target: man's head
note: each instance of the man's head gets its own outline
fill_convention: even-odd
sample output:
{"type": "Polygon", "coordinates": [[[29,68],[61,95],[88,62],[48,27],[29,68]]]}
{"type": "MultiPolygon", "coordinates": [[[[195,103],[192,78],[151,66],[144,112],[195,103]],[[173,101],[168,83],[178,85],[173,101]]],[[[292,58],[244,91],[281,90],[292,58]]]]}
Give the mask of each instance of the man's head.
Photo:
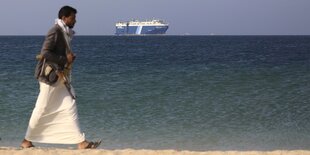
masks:
{"type": "Polygon", "coordinates": [[[76,16],[77,10],[69,6],[64,6],[59,10],[58,17],[58,18],[63,20],[66,25],[70,28],[73,28],[75,23],[76,23],[76,16]]]}

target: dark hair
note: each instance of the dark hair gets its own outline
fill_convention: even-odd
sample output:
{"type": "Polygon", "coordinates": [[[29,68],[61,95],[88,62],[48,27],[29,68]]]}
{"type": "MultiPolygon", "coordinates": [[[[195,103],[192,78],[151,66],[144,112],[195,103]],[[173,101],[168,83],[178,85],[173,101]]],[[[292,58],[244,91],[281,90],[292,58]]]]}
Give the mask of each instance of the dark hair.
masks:
{"type": "Polygon", "coordinates": [[[58,17],[60,20],[63,16],[68,17],[72,14],[70,13],[72,13],[76,14],[77,12],[78,11],[74,8],[69,6],[64,6],[59,10],[58,17]]]}

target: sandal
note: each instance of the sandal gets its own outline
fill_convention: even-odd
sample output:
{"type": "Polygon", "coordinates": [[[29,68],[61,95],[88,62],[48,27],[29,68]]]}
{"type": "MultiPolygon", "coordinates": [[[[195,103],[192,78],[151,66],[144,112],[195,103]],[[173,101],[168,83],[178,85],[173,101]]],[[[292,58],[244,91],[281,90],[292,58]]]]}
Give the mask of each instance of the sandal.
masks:
{"type": "Polygon", "coordinates": [[[34,145],[24,146],[21,145],[20,148],[23,149],[36,147],[34,145]]]}
{"type": "Polygon", "coordinates": [[[95,149],[100,145],[102,141],[100,139],[99,141],[93,142],[88,142],[88,145],[84,148],[82,149],[95,149]]]}

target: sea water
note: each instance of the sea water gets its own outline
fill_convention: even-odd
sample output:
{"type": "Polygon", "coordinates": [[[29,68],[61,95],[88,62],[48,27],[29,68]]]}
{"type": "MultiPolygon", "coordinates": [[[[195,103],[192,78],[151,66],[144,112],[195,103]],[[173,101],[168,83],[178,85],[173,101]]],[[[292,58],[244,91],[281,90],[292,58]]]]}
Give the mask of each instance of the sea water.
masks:
{"type": "MultiPolygon", "coordinates": [[[[132,148],[137,149],[171,149],[200,151],[205,150],[247,150],[310,149],[310,36],[304,36],[130,36],[76,36],[73,41],[73,51],[77,56],[73,68],[73,85],[78,96],[77,101],[81,129],[86,135],[87,139],[103,139],[103,144],[99,148],[114,149],[132,148]]],[[[39,91],[37,82],[33,75],[36,63],[35,56],[39,53],[45,36],[0,36],[0,146],[17,146],[24,137],[30,116],[35,104],[39,91]]]]}

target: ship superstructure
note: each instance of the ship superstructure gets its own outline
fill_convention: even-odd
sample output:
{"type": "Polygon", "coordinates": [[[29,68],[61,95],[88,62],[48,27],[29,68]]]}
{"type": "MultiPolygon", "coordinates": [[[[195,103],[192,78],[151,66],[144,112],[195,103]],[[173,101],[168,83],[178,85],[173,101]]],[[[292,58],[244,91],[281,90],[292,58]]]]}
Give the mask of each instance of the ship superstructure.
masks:
{"type": "Polygon", "coordinates": [[[118,35],[136,35],[161,34],[165,34],[169,26],[167,22],[166,24],[163,20],[158,20],[152,19],[154,20],[149,20],[143,21],[133,20],[125,22],[117,22],[116,25],[116,30],[115,34],[118,35]]]}

